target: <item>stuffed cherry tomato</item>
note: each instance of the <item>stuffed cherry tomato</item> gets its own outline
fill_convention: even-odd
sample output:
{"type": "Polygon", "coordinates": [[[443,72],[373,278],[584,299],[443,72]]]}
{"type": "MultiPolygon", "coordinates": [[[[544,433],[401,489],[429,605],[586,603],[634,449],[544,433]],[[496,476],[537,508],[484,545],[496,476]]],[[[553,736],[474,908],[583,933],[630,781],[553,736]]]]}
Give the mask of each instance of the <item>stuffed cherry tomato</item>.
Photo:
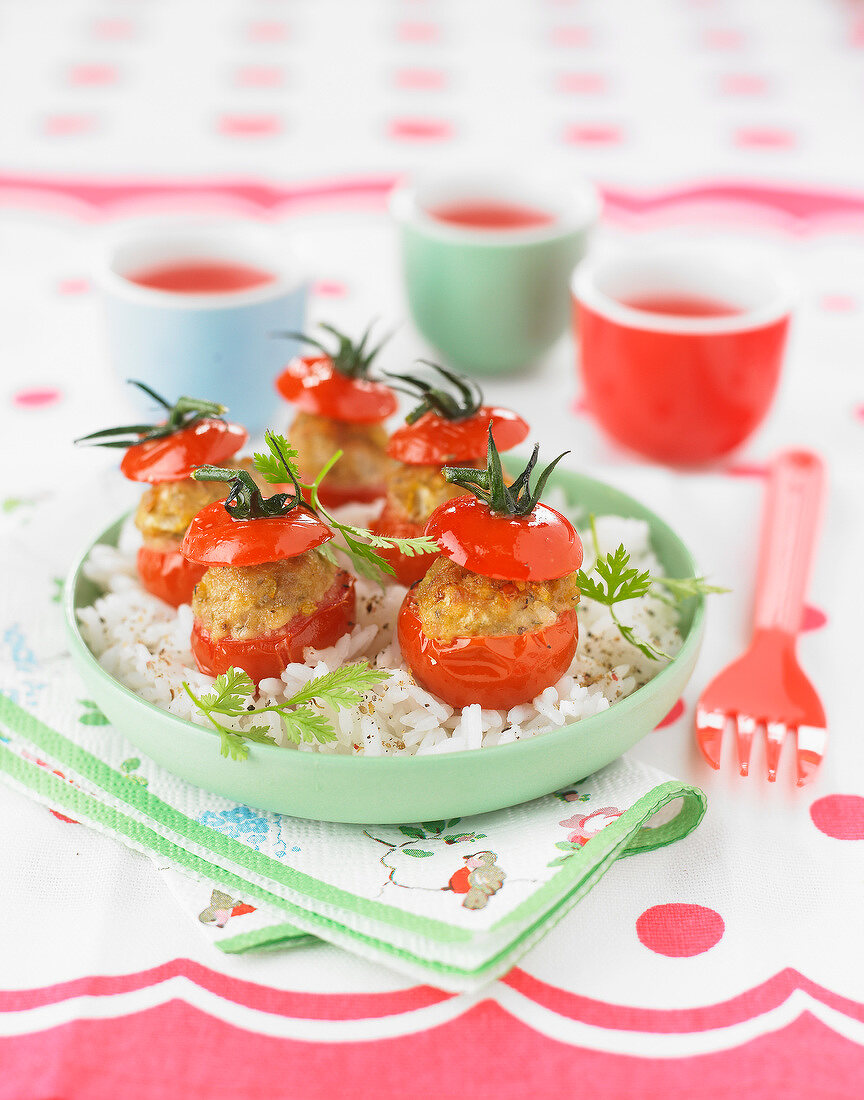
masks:
{"type": "Polygon", "coordinates": [[[486,470],[447,469],[447,477],[476,494],[445,502],[432,515],[425,531],[442,549],[442,555],[406,596],[398,617],[398,639],[405,660],[417,682],[456,708],[476,702],[489,709],[506,709],[531,700],[563,676],[573,660],[578,640],[577,606],[580,596],[577,575],[582,562],[582,543],[567,518],[538,501],[553,464],[543,473],[533,493],[528,482],[538,453],[536,448],[527,468],[508,488],[490,432],[489,453],[486,470]]]}
{"type": "Polygon", "coordinates": [[[388,437],[382,423],[398,409],[396,397],[388,386],[369,377],[372,362],[382,345],[367,350],[368,329],[357,345],[329,325],[321,325],[338,339],[338,349],[332,353],[314,338],[292,334],[321,350],[325,354],[295,358],[275,381],[280,394],[297,407],[298,412],[289,432],[289,441],[296,450],[305,481],[310,481],[338,450],[343,455],[320,485],[319,496],[324,506],[333,507],[352,502],[371,502],[383,496],[385,473],[390,464],[385,451],[388,437]]]}
{"type": "Polygon", "coordinates": [[[298,486],[293,494],[280,493],[265,500],[248,472],[204,467],[196,471],[196,478],[232,481],[227,501],[211,504],[194,517],[182,543],[185,556],[204,572],[194,591],[192,606],[195,618],[191,639],[192,653],[200,670],[215,677],[232,666],[243,669],[257,683],[268,677],[278,677],[287,664],[302,660],[305,647],[323,648],[333,644],[355,624],[354,579],[323,555],[318,548],[332,538],[332,531],[304,504],[298,486]]]}
{"type": "MultiPolygon", "coordinates": [[[[182,539],[192,518],[203,507],[226,496],[227,488],[219,483],[198,483],[191,479],[192,470],[203,464],[222,464],[236,454],[248,439],[244,428],[221,419],[224,406],[182,396],[173,407],[165,399],[140,383],[134,383],[166,409],[166,421],[153,425],[140,424],[108,429],[95,433],[84,440],[100,445],[127,448],[121,463],[121,471],[128,479],[149,485],[136,510],[135,523],[144,538],[136,560],[143,587],[172,606],[190,602],[194,588],[204,569],[188,561],[181,552],[182,539]]],[[[251,461],[243,463],[251,472],[251,461]]]]}
{"type": "MultiPolygon", "coordinates": [[[[490,429],[499,451],[509,450],[524,440],[529,430],[526,421],[508,409],[482,405],[482,393],[476,384],[432,364],[428,364],[442,376],[443,383],[439,389],[418,377],[394,375],[406,390],[422,398],[420,405],[408,416],[406,424],[394,433],[386,451],[395,463],[388,475],[384,508],[372,527],[375,534],[419,538],[435,508],[449,499],[463,495],[468,491],[461,485],[448,482],[441,470],[447,464],[483,467],[490,429]]],[[[436,558],[432,555],[408,558],[391,549],[383,554],[394,568],[399,583],[410,585],[422,577],[436,558]]]]}

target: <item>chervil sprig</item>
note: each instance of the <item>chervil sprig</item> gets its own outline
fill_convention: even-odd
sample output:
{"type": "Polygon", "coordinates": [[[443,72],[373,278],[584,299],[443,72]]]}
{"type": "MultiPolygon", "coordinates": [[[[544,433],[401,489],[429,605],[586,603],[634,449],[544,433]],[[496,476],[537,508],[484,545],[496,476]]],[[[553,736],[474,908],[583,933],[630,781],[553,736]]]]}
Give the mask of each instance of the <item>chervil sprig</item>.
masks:
{"type": "Polygon", "coordinates": [[[75,443],[88,443],[98,446],[127,449],[131,446],[150,440],[164,438],[191,426],[201,419],[221,418],[227,410],[226,406],[205,400],[182,396],[172,405],[162,396],[140,381],[128,380],[132,384],[148,395],[166,410],[167,416],[163,423],[151,424],[135,424],[104,429],[76,439],[75,443]]]}
{"type": "Polygon", "coordinates": [[[336,740],[336,734],[328,718],[309,705],[316,702],[337,710],[358,705],[367,691],[387,678],[388,672],[371,668],[363,662],[343,666],[310,681],[282,703],[256,707],[250,701],[256,693],[255,684],[245,672],[234,667],[217,677],[211,692],[198,698],[185,680],[183,687],[196,706],[220,735],[221,754],[234,760],[245,760],[248,755],[248,742],[277,744],[266,726],[254,725],[248,730],[238,731],[225,726],[213,716],[234,717],[275,713],[279,715],[285,735],[295,744],[312,742],[327,743],[336,740]]]}
{"type": "MultiPolygon", "coordinates": [[[[591,572],[597,574],[599,581],[581,569],[577,575],[577,582],[583,595],[608,607],[612,618],[622,636],[651,660],[671,659],[670,655],[637,636],[634,629],[621,622],[614,610],[614,604],[644,596],[656,585],[664,586],[677,602],[694,595],[729,592],[729,589],[707,584],[704,578],[682,578],[652,577],[647,569],[642,571],[630,565],[630,556],[621,543],[613,553],[600,557],[595,520],[591,514],[590,525],[595,556],[595,564],[591,572]]],[[[664,599],[655,592],[655,596],[664,599]]]]}
{"type": "MultiPolygon", "coordinates": [[[[407,539],[375,535],[367,529],[342,523],[332,515],[320,501],[319,488],[323,480],[341,456],[341,451],[336,452],[320,472],[312,484],[299,482],[299,471],[294,461],[296,455],[284,437],[268,430],[264,433],[269,452],[253,454],[254,466],[270,483],[292,481],[296,488],[307,491],[311,508],[323,517],[330,527],[341,536],[340,549],[347,553],[358,573],[372,580],[379,580],[382,573],[393,575],[395,570],[373,548],[394,548],[409,557],[439,551],[437,543],[426,537],[407,539]]],[[[332,560],[332,549],[326,544],[318,549],[332,560]]]]}

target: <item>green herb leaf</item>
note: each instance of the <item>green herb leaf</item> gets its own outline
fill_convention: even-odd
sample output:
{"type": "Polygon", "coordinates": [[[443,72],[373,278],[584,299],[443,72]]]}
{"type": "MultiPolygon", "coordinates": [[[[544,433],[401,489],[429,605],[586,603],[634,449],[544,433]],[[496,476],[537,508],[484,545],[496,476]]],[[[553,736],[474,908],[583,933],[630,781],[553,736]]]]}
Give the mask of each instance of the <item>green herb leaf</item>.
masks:
{"type": "Polygon", "coordinates": [[[288,441],[286,437],[279,435],[268,430],[265,434],[265,440],[270,448],[269,453],[257,452],[253,453],[253,463],[256,470],[261,473],[269,483],[283,483],[291,479],[291,470],[299,479],[299,470],[295,461],[298,457],[298,452],[288,441]]]}
{"type": "Polygon", "coordinates": [[[413,538],[402,538],[391,536],[383,536],[375,534],[370,531],[366,537],[370,545],[381,548],[394,548],[407,557],[419,556],[428,553],[437,553],[440,549],[439,544],[427,536],[421,536],[413,538]]]}
{"type": "Polygon", "coordinates": [[[255,692],[255,685],[246,672],[233,666],[225,673],[217,676],[213,690],[196,702],[203,709],[215,711],[229,717],[236,717],[246,713],[248,702],[255,692]]]}
{"type": "Polygon", "coordinates": [[[666,653],[645,640],[638,637],[635,632],[634,628],[626,625],[619,621],[613,611],[613,618],[618,629],[622,636],[631,644],[642,652],[648,659],[653,660],[665,659],[670,660],[672,659],[671,655],[666,653]]]}
{"type": "Polygon", "coordinates": [[[329,720],[325,716],[318,713],[308,706],[301,706],[296,709],[288,710],[279,709],[279,713],[282,720],[283,728],[289,739],[296,743],[317,741],[321,743],[327,743],[336,740],[336,735],[329,720]]]}
{"type": "Polygon", "coordinates": [[[389,674],[382,670],[370,668],[366,663],[344,665],[319,677],[313,679],[292,695],[290,703],[294,705],[304,704],[316,699],[337,710],[342,708],[356,706],[370,688],[387,680],[389,674]]]}
{"type": "Polygon", "coordinates": [[[593,569],[601,578],[601,583],[594,581],[580,569],[576,579],[583,594],[610,607],[615,603],[643,596],[647,593],[651,585],[650,575],[647,570],[640,572],[637,568],[630,566],[630,555],[620,543],[615,552],[597,560],[593,569]]]}
{"type": "Polygon", "coordinates": [[[652,584],[664,587],[679,601],[692,596],[707,594],[723,594],[732,591],[727,588],[708,584],[705,577],[685,578],[672,578],[663,576],[652,578],[652,584]]]}

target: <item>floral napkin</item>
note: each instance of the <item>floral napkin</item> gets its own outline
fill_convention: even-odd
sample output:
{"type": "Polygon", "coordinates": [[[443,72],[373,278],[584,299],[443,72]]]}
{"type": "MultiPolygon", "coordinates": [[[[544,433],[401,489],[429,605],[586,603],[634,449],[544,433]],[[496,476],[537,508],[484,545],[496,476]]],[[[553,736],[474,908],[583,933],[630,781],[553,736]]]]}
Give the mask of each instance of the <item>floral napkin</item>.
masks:
{"type": "MultiPolygon", "coordinates": [[[[4,517],[0,553],[18,582],[4,591],[0,612],[0,778],[65,814],[151,856],[167,876],[171,887],[221,950],[234,952],[301,943],[310,935],[321,938],[448,990],[469,989],[503,973],[592,887],[619,856],[650,850],[685,836],[698,824],[704,811],[703,793],[625,758],[577,784],[526,804],[468,818],[365,826],[318,822],[252,809],[194,787],[154,764],[117,733],[86,695],[65,648],[59,582],[72,551],[97,529],[92,513],[52,498],[23,504],[4,517]]],[[[111,512],[110,491],[102,496],[102,511],[111,512]]]]}

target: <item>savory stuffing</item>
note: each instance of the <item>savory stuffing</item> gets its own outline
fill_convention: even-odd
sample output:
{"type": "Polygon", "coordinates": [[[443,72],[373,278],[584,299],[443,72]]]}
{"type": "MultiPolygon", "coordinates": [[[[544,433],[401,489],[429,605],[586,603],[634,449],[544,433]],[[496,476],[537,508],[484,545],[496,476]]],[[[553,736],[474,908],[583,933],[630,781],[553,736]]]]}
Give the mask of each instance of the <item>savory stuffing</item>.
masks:
{"type": "Polygon", "coordinates": [[[446,643],[456,637],[497,636],[534,632],[550,625],[563,611],[576,609],[580,596],[575,572],[555,580],[538,582],[493,579],[469,571],[442,556],[434,562],[425,576],[412,590],[424,635],[446,643]]]}
{"type": "Polygon", "coordinates": [[[327,475],[326,483],[334,488],[354,489],[360,486],[382,486],[392,462],[385,453],[388,437],[386,430],[381,424],[368,424],[343,422],[299,411],[289,431],[288,440],[298,452],[304,477],[311,482],[337,450],[343,450],[343,455],[327,475]]]}
{"type": "Polygon", "coordinates": [[[219,566],[210,567],[196,586],[192,602],[193,611],[214,641],[227,636],[240,639],[258,637],[280,629],[297,616],[309,616],[318,609],[324,597],[336,580],[339,569],[316,550],[310,550],[303,554],[280,561],[245,567],[219,566]]]}

